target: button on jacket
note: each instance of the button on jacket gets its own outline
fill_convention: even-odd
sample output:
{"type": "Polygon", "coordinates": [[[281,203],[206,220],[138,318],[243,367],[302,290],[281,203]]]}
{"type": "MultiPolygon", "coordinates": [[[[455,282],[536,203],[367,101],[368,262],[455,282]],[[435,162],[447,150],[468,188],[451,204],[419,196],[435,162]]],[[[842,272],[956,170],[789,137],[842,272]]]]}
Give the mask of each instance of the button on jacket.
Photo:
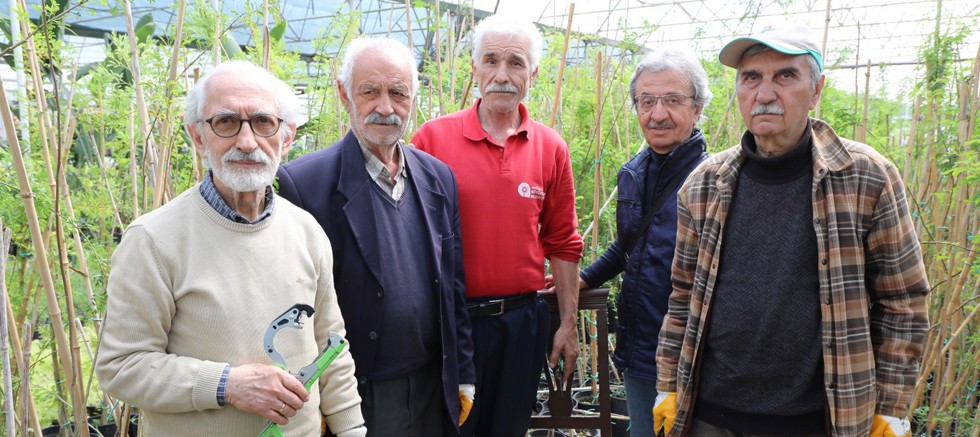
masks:
{"type": "MultiPolygon", "coordinates": [[[[867,145],[840,138],[826,123],[811,119],[814,163],[812,193],[813,225],[817,238],[820,287],[822,343],[831,347],[823,347],[824,384],[832,436],[869,435],[873,414],[905,418],[912,398],[928,322],[925,296],[929,289],[920,249],[904,193],[904,185],[895,166],[867,145]]],[[[737,176],[745,157],[739,145],[711,157],[691,175],[679,193],[677,249],[672,272],[673,289],[658,348],[658,391],[677,392],[678,416],[670,436],[683,436],[692,416],[702,337],[710,312],[722,245],[726,231],[725,224],[737,176]]]]}

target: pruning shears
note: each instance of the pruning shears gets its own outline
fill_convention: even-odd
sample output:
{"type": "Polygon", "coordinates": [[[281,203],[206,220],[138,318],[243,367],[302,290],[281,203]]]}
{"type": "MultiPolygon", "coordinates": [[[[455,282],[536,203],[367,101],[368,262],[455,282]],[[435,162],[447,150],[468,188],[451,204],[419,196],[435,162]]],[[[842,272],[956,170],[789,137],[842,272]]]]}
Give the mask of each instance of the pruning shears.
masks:
{"type": "MultiPolygon", "coordinates": [[[[327,344],[316,358],[309,364],[303,367],[296,372],[289,371],[285,359],[276,349],[274,343],[275,336],[286,327],[297,329],[303,329],[302,316],[311,317],[315,310],[310,305],[297,303],[276,318],[267,328],[264,338],[264,348],[266,353],[275,365],[285,370],[300,381],[308,392],[324,371],[343,350],[346,345],[345,339],[335,332],[330,332],[327,344]]],[[[284,437],[278,425],[270,420],[260,433],[258,437],[284,437]]]]}

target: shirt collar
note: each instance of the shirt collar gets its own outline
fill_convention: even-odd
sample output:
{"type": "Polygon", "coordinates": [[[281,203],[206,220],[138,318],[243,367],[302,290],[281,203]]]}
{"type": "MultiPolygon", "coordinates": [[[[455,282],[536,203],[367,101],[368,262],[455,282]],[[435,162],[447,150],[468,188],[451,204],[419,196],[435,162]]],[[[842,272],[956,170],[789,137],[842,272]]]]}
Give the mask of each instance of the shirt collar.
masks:
{"type": "Polygon", "coordinates": [[[274,199],[273,191],[271,186],[266,186],[265,193],[265,208],[255,221],[251,221],[231,208],[221,196],[213,180],[213,172],[209,169],[200,185],[199,191],[208,204],[214,209],[223,217],[237,223],[250,224],[256,224],[269,217],[273,211],[274,199]]]}
{"type": "MultiPolygon", "coordinates": [[[[468,110],[464,117],[462,129],[465,137],[472,141],[483,141],[489,138],[489,136],[480,123],[478,112],[478,108],[483,99],[481,98],[476,100],[475,104],[468,110]]],[[[519,134],[523,133],[530,142],[533,139],[530,127],[531,120],[525,105],[523,103],[519,103],[517,108],[521,118],[521,122],[515,134],[519,134]]]]}
{"type": "MultiPolygon", "coordinates": [[[[383,175],[385,180],[390,180],[390,175],[386,166],[365,146],[358,139],[358,144],[365,162],[366,168],[372,180],[377,180],[383,175]]],[[[400,138],[396,144],[396,148],[398,156],[398,164],[399,168],[395,176],[396,179],[407,179],[407,169],[405,163],[405,154],[403,148],[403,142],[400,138]]]]}

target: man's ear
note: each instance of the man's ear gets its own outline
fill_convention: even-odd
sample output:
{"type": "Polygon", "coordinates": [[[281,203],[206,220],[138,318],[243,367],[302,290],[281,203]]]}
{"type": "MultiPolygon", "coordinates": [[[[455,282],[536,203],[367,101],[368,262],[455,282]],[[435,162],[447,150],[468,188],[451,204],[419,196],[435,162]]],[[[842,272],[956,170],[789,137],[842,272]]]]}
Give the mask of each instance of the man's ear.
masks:
{"type": "Polygon", "coordinates": [[[825,83],[825,77],[822,73],[815,85],[813,94],[810,99],[810,105],[809,107],[812,111],[819,104],[821,93],[825,83]]]}
{"type": "Polygon", "coordinates": [[[339,97],[345,109],[349,112],[350,110],[350,96],[348,96],[346,89],[341,80],[336,80],[336,86],[339,97]]]}
{"type": "Polygon", "coordinates": [[[189,123],[184,125],[186,131],[191,139],[195,149],[201,159],[205,158],[204,157],[204,147],[202,135],[200,129],[199,131],[200,126],[196,123],[189,123]]]}

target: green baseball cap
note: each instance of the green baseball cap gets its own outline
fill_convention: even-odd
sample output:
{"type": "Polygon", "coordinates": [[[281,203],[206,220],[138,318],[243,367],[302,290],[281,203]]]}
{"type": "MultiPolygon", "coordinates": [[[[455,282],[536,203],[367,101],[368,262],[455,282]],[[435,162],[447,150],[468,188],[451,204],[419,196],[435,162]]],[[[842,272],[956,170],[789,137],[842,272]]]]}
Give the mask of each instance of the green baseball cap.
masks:
{"type": "Polygon", "coordinates": [[[807,28],[800,26],[778,26],[770,25],[749,36],[736,38],[724,46],[719,55],[719,59],[722,64],[736,69],[742,56],[746,50],[755,45],[762,44],[778,52],[790,55],[810,55],[815,59],[820,71],[823,71],[823,61],[821,53],[816,43],[811,39],[807,28]]]}

